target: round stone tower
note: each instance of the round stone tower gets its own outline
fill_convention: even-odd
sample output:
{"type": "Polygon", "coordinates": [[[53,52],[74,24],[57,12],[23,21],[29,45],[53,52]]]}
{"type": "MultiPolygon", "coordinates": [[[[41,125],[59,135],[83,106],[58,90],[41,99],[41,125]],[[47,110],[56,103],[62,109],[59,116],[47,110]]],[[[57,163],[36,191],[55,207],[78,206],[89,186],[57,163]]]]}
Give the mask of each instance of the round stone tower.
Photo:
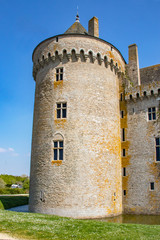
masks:
{"type": "Polygon", "coordinates": [[[95,17],[89,21],[89,31],[87,32],[80,23],[77,15],[76,22],[63,34],[52,37],[43,41],[36,47],[33,53],[33,75],[36,82],[34,114],[32,145],[30,193],[30,201],[29,205],[30,211],[35,212],[51,214],[76,218],[94,218],[112,216],[122,213],[121,149],[119,107],[119,72],[124,71],[125,62],[120,52],[111,44],[99,38],[98,19],[95,17]]]}

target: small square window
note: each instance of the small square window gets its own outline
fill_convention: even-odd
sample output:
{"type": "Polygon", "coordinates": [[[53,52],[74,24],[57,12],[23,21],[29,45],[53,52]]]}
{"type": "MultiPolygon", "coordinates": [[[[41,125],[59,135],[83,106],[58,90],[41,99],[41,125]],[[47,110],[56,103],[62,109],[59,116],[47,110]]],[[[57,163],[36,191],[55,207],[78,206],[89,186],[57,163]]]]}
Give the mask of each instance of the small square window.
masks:
{"type": "Polygon", "coordinates": [[[155,189],[154,184],[154,182],[150,182],[150,190],[154,191],[153,190],[155,189]]]}
{"type": "Polygon", "coordinates": [[[150,107],[152,108],[148,108],[148,119],[149,121],[156,120],[156,108],[154,107],[150,107]]]}

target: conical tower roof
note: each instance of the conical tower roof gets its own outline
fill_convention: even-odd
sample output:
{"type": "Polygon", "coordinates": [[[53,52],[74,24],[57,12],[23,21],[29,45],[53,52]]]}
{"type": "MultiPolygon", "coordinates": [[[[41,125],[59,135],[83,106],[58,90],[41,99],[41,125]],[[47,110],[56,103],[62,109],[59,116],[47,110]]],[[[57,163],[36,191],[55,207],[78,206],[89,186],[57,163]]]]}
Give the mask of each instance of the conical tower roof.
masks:
{"type": "Polygon", "coordinates": [[[88,34],[88,33],[85,28],[81,25],[79,21],[79,16],[77,12],[76,21],[71,26],[64,34],[68,34],[72,33],[77,34],[88,34]]]}

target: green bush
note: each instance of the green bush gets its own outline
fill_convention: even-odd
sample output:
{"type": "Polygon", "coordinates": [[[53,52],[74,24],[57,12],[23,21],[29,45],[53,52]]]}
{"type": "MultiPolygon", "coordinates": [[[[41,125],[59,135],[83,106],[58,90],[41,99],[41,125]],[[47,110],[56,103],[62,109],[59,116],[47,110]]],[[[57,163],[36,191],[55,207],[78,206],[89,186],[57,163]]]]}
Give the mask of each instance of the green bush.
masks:
{"type": "Polygon", "coordinates": [[[0,199],[0,209],[2,209],[3,211],[4,207],[2,203],[0,199]]]}
{"type": "Polygon", "coordinates": [[[14,189],[10,188],[3,188],[5,189],[0,188],[0,194],[24,194],[28,193],[28,190],[17,188],[12,188],[14,189]]]}
{"type": "Polygon", "coordinates": [[[28,196],[0,196],[0,209],[8,209],[10,208],[19,206],[28,204],[29,198],[28,196]]]}

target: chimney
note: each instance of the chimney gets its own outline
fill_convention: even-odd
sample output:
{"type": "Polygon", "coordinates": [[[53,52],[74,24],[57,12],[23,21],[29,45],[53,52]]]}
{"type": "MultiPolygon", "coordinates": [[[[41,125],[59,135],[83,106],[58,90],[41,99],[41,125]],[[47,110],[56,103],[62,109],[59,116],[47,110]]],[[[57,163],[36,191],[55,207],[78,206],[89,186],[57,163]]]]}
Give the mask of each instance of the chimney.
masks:
{"type": "Polygon", "coordinates": [[[133,83],[134,86],[139,85],[141,85],[140,78],[139,64],[138,55],[138,49],[136,44],[131,44],[133,45],[129,45],[128,48],[129,57],[128,72],[130,78],[133,83]]]}
{"type": "Polygon", "coordinates": [[[88,25],[88,34],[96,37],[99,37],[99,25],[98,18],[97,17],[93,17],[93,18],[89,20],[88,25]]]}

